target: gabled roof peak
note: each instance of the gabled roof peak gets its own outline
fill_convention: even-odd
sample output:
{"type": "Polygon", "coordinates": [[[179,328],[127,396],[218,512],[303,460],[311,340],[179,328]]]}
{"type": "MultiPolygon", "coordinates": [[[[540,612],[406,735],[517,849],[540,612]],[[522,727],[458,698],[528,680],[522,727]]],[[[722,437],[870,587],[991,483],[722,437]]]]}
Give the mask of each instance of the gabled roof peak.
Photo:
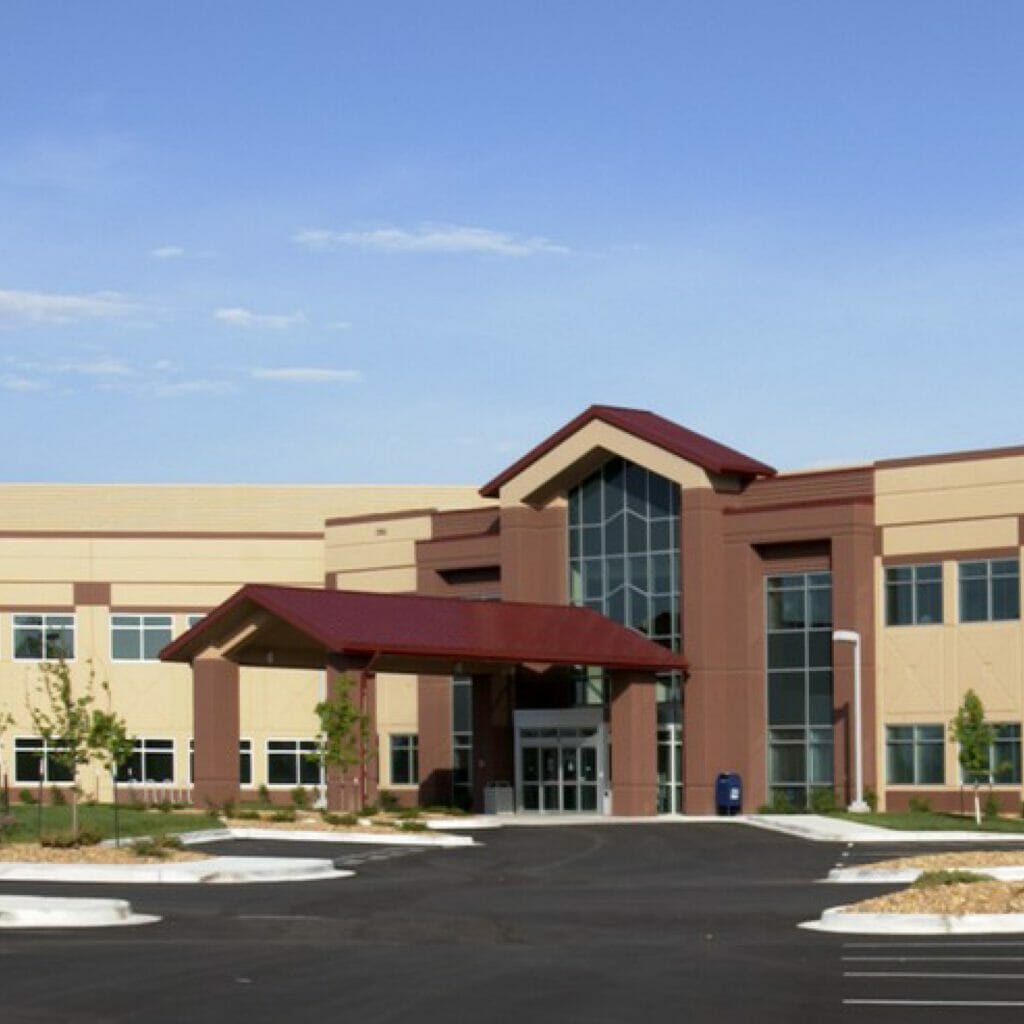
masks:
{"type": "Polygon", "coordinates": [[[595,403],[480,489],[482,497],[497,497],[503,485],[595,419],[603,422],[663,449],[710,472],[721,475],[735,475],[746,479],[776,475],[774,468],[650,411],[595,403]]]}

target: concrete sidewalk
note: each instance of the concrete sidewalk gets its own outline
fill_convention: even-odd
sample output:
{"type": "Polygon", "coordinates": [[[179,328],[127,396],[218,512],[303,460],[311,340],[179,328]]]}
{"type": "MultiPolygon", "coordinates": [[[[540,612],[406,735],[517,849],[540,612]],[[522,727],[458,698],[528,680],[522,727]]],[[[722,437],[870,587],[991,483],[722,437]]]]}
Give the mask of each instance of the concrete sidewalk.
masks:
{"type": "Polygon", "coordinates": [[[941,844],[1024,843],[1024,831],[1017,833],[970,831],[905,831],[883,828],[852,821],[811,814],[786,814],[782,815],[747,815],[741,819],[750,825],[818,842],[889,844],[937,843],[941,844]]]}

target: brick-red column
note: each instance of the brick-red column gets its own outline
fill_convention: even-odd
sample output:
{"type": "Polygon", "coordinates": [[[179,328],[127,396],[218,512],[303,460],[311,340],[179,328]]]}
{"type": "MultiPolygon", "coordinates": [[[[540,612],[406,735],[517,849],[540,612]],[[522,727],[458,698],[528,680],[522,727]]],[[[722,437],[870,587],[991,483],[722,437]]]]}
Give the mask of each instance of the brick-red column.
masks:
{"type": "Polygon", "coordinates": [[[192,664],[193,678],[194,747],[193,804],[200,806],[237,800],[239,796],[239,670],[237,665],[221,658],[197,658],[192,664]]]}
{"type": "Polygon", "coordinates": [[[656,686],[654,675],[612,672],[611,677],[612,808],[614,816],[648,816],[656,814],[657,780],[656,742],[657,734],[656,686]]]}
{"type": "Polygon", "coordinates": [[[490,782],[505,782],[514,785],[514,732],[513,727],[514,681],[502,672],[489,675],[473,675],[472,682],[473,732],[473,789],[474,811],[484,810],[484,788],[490,782]]]}
{"type": "Polygon", "coordinates": [[[451,804],[453,797],[451,677],[420,675],[417,682],[418,706],[419,799],[421,805],[451,804]]]}

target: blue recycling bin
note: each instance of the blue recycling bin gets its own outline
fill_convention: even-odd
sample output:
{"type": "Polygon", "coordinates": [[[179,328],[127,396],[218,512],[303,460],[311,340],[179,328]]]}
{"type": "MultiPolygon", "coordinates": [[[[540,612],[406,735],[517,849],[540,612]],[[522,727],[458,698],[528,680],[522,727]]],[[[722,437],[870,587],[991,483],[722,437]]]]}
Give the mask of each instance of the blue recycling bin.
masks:
{"type": "Polygon", "coordinates": [[[736,773],[721,773],[717,776],[715,792],[717,812],[721,815],[736,815],[742,808],[742,783],[740,775],[736,773]]]}

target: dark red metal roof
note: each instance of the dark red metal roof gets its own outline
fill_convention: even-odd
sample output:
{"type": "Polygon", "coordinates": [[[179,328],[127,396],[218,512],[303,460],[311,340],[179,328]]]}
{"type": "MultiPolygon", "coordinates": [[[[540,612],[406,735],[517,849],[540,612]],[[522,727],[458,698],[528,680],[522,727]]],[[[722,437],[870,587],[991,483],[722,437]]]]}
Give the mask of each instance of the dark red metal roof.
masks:
{"type": "Polygon", "coordinates": [[[226,622],[238,629],[239,614],[265,612],[287,624],[330,654],[396,656],[433,662],[440,659],[475,663],[588,665],[655,672],[685,670],[686,659],[591,610],[571,606],[463,600],[451,598],[310,589],[267,585],[247,585],[160,653],[163,661],[189,661],[222,633],[226,622]]]}
{"type": "Polygon", "coordinates": [[[481,488],[480,493],[483,497],[497,497],[502,486],[593,420],[599,420],[653,444],[711,472],[745,477],[774,476],[776,472],[774,468],[649,411],[602,405],[593,405],[481,488]]]}

